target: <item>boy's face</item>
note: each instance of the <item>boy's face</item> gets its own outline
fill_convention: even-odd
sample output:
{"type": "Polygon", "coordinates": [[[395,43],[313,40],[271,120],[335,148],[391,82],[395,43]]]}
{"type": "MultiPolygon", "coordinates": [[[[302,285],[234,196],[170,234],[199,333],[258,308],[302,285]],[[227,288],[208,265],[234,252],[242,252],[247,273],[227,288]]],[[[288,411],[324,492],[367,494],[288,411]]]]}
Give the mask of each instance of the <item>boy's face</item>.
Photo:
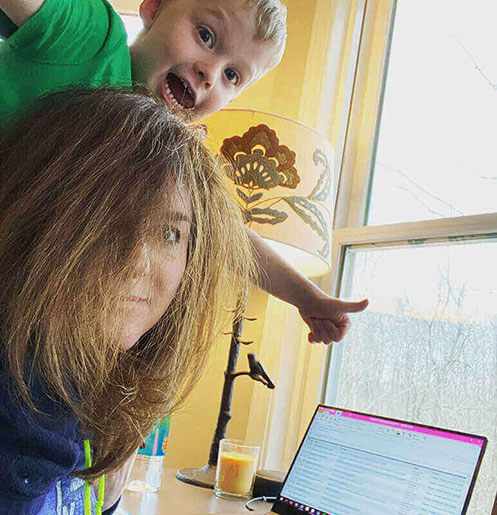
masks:
{"type": "Polygon", "coordinates": [[[174,112],[190,120],[198,120],[222,108],[270,69],[274,51],[271,43],[256,40],[256,12],[246,5],[246,0],[170,0],[161,8],[161,0],[143,0],[139,10],[146,29],[131,48],[131,55],[134,80],[145,85],[160,96],[174,112]]]}

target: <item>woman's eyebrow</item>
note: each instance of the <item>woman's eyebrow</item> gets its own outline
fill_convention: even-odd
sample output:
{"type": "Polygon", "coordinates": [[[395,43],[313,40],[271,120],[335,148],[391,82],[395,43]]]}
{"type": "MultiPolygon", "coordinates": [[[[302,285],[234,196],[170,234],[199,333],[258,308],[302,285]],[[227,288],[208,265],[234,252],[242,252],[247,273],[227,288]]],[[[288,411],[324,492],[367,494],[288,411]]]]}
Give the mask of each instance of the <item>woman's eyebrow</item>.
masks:
{"type": "Polygon", "coordinates": [[[186,214],[182,212],[174,211],[170,211],[166,213],[165,217],[171,221],[181,221],[186,222],[191,224],[192,222],[191,217],[186,214]]]}

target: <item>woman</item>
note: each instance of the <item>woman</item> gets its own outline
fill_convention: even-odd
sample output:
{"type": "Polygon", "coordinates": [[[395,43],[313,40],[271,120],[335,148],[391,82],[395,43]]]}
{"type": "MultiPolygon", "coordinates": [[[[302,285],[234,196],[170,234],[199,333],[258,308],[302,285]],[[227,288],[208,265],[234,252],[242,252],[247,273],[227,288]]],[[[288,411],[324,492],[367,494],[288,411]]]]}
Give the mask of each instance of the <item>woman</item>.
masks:
{"type": "Polygon", "coordinates": [[[197,135],[150,98],[130,92],[96,90],[54,94],[0,136],[0,306],[1,349],[0,366],[0,464],[0,488],[0,513],[57,513],[63,506],[82,514],[82,479],[93,480],[108,472],[108,484],[124,475],[119,472],[157,421],[179,406],[200,374],[213,336],[220,329],[218,315],[227,291],[240,293],[252,273],[251,249],[238,212],[225,190],[223,177],[197,135]],[[93,465],[84,470],[83,439],[91,440],[93,465]]]}

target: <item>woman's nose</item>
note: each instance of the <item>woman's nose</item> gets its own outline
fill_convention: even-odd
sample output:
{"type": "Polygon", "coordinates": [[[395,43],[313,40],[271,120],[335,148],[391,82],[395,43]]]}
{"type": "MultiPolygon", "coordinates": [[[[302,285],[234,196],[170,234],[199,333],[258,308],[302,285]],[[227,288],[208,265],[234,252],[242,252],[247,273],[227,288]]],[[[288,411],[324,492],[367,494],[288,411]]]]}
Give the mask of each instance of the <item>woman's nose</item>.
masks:
{"type": "Polygon", "coordinates": [[[135,273],[135,278],[146,276],[150,273],[151,267],[150,252],[146,245],[144,246],[141,251],[140,257],[136,266],[135,273]]]}

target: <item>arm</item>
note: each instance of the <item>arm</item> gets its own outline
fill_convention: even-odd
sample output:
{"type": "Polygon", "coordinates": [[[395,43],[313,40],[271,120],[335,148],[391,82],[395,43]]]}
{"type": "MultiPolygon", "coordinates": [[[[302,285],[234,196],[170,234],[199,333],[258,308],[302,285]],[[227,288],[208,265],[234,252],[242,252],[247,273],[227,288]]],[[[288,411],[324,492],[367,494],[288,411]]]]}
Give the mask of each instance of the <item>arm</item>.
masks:
{"type": "Polygon", "coordinates": [[[18,27],[22,25],[33,15],[40,9],[44,2],[44,0],[0,0],[0,10],[4,12],[7,17],[18,27]]]}
{"type": "Polygon", "coordinates": [[[368,306],[368,300],[357,302],[346,302],[329,296],[311,281],[297,271],[290,265],[259,236],[252,229],[246,228],[254,248],[259,271],[258,285],[267,292],[297,307],[303,319],[310,328],[310,332],[308,338],[310,342],[320,342],[329,343],[333,341],[340,341],[344,336],[350,324],[348,313],[363,311],[368,306]]]}

